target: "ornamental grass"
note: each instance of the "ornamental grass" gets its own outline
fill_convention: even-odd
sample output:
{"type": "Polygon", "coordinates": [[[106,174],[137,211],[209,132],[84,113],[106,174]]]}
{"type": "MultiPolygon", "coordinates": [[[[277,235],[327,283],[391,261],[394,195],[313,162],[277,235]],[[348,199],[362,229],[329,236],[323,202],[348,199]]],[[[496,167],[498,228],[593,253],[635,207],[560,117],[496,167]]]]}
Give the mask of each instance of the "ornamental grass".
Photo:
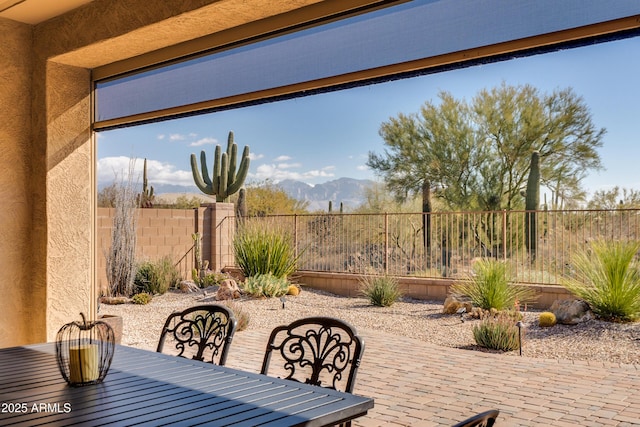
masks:
{"type": "Polygon", "coordinates": [[[578,252],[573,259],[572,265],[575,272],[571,277],[564,280],[563,285],[576,296],[587,302],[596,316],[604,320],[622,322],[632,322],[640,319],[640,267],[636,255],[640,249],[640,242],[606,241],[594,241],[589,247],[578,252]]]}
{"type": "Polygon", "coordinates": [[[469,275],[467,280],[452,284],[451,291],[455,293],[468,296],[474,305],[486,310],[494,309],[500,311],[514,307],[517,303],[522,303],[526,304],[535,300],[535,293],[532,289],[522,286],[516,285],[512,283],[512,274],[510,266],[506,262],[494,259],[480,259],[473,264],[473,274],[469,275]]]}

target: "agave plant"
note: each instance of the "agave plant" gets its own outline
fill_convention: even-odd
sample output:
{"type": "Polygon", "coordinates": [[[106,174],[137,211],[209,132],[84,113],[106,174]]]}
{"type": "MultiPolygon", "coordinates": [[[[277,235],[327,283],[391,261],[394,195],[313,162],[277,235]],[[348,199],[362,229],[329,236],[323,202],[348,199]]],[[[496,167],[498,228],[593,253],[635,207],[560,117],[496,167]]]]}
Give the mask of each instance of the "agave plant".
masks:
{"type": "Polygon", "coordinates": [[[604,241],[595,241],[586,249],[579,251],[573,259],[574,275],[564,280],[563,285],[576,296],[586,301],[597,316],[605,320],[625,322],[640,320],[640,266],[635,256],[640,249],[640,242],[604,241]]]}

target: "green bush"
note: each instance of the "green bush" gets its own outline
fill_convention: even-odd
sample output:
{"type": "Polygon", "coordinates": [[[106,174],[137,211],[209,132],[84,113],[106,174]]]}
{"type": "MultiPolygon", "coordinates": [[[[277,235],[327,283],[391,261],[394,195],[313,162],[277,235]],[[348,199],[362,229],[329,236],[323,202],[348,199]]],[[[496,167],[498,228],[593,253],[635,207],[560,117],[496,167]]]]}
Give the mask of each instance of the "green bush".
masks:
{"type": "Polygon", "coordinates": [[[485,348],[504,351],[511,351],[519,348],[519,334],[520,332],[512,315],[509,315],[507,311],[484,319],[480,324],[474,325],[473,329],[473,333],[476,344],[485,348]]]}
{"type": "Polygon", "coordinates": [[[630,322],[640,319],[640,272],[636,254],[640,249],[640,242],[624,242],[618,241],[612,242],[598,241],[592,243],[589,249],[579,251],[573,258],[574,276],[563,281],[563,285],[576,296],[586,301],[597,316],[605,320],[624,322],[630,322]]]}
{"type": "Polygon", "coordinates": [[[473,269],[474,274],[470,275],[467,281],[455,283],[451,288],[452,292],[468,296],[474,305],[486,310],[493,308],[499,311],[510,309],[519,304],[533,301],[536,295],[532,289],[512,284],[512,277],[511,270],[508,264],[502,261],[491,259],[482,259],[475,262],[473,269]]]}
{"type": "Polygon", "coordinates": [[[259,274],[255,276],[248,277],[242,285],[243,290],[248,294],[255,297],[279,297],[287,294],[289,289],[290,283],[286,278],[279,278],[270,273],[265,274],[259,274]]]}
{"type": "Polygon", "coordinates": [[[360,279],[361,285],[361,293],[369,300],[372,305],[382,307],[386,307],[390,306],[400,298],[402,297],[402,294],[398,287],[398,283],[395,278],[387,275],[382,276],[365,276],[360,279]]]}
{"type": "Polygon", "coordinates": [[[236,235],[233,242],[236,260],[245,277],[250,277],[270,273],[279,278],[284,278],[290,275],[296,270],[299,257],[296,253],[292,238],[289,233],[274,228],[246,225],[236,235]]]}
{"type": "Polygon", "coordinates": [[[135,286],[137,292],[146,292],[152,294],[163,294],[171,287],[175,286],[180,282],[181,277],[170,256],[166,256],[156,261],[145,261],[139,264],[134,282],[135,286]]]}
{"type": "Polygon", "coordinates": [[[151,294],[144,292],[143,292],[133,295],[132,299],[132,303],[141,305],[145,305],[149,303],[152,299],[152,295],[149,295],[151,294]]]}
{"type": "Polygon", "coordinates": [[[195,284],[202,288],[205,288],[217,285],[219,285],[221,282],[230,277],[227,275],[222,273],[218,273],[210,271],[205,272],[203,277],[199,276],[197,269],[193,268],[192,271],[192,279],[195,284]]]}

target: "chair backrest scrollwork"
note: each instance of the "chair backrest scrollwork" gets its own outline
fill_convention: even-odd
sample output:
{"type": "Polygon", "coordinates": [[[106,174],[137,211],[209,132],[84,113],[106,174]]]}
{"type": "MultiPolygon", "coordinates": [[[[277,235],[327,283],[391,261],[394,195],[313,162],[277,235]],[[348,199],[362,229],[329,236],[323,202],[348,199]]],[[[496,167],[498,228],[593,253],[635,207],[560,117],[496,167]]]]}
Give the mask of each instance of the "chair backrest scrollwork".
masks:
{"type": "Polygon", "coordinates": [[[274,329],[270,336],[265,353],[261,373],[268,374],[272,360],[279,359],[282,363],[270,369],[283,378],[349,392],[353,391],[356,374],[359,367],[364,349],[364,343],[352,326],[341,320],[329,317],[311,317],[297,320],[288,325],[280,326],[274,329]]]}
{"type": "Polygon", "coordinates": [[[210,304],[191,307],[179,312],[172,313],[167,319],[163,327],[156,352],[164,352],[166,346],[170,347],[175,350],[170,353],[180,357],[190,357],[195,360],[204,361],[220,365],[225,364],[229,348],[237,326],[237,321],[232,311],[223,305],[210,304]]]}

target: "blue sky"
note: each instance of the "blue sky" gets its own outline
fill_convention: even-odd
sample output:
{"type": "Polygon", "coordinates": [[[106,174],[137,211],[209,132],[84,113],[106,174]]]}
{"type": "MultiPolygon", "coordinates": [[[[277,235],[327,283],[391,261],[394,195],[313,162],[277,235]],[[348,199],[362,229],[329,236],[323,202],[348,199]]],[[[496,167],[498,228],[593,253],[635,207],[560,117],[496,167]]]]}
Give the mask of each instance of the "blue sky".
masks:
{"type": "Polygon", "coordinates": [[[129,158],[138,158],[137,167],[141,170],[143,158],[147,158],[150,185],[166,184],[193,185],[189,161],[190,154],[206,150],[208,159],[212,159],[215,143],[225,147],[228,131],[233,130],[240,150],[249,144],[252,157],[249,181],[296,179],[313,185],[342,177],[375,179],[375,175],[365,165],[368,151],[383,152],[384,144],[378,133],[380,124],[399,113],[415,113],[426,100],[436,100],[439,90],[450,91],[455,97],[470,99],[480,90],[500,85],[503,81],[510,85],[530,84],[545,92],[570,86],[590,107],[595,125],[607,129],[603,146],[599,151],[606,170],[592,173],[582,182],[590,192],[615,186],[640,189],[640,174],[635,174],[640,153],[637,123],[640,119],[640,83],[640,37],[608,43],[473,67],[442,73],[216,113],[103,132],[98,135],[98,185],[112,183],[115,171],[127,170],[129,158]]]}

